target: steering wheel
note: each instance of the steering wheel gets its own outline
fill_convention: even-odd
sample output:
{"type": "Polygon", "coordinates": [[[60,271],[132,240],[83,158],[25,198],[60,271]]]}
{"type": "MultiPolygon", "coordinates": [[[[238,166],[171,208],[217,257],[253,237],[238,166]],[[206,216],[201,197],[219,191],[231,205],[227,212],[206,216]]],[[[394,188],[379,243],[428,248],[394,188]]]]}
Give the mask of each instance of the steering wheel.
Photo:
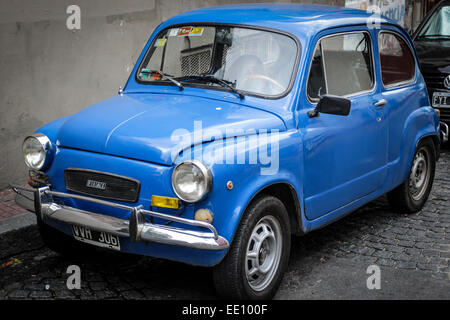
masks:
{"type": "Polygon", "coordinates": [[[242,82],[242,87],[246,87],[250,81],[254,81],[256,79],[262,80],[267,83],[274,85],[279,88],[283,91],[285,90],[285,87],[277,81],[265,75],[261,74],[249,74],[242,82]]]}

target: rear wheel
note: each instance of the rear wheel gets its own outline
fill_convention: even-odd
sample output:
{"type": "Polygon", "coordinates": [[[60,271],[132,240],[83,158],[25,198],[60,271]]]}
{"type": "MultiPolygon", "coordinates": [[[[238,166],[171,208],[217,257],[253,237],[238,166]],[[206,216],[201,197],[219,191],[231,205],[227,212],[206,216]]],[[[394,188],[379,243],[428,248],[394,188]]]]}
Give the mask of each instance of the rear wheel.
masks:
{"type": "Polygon", "coordinates": [[[217,292],[221,297],[236,299],[268,299],[272,298],[279,286],[288,263],[290,250],[290,224],[287,210],[279,199],[271,196],[263,196],[254,201],[246,211],[239,226],[228,254],[220,264],[214,268],[214,281],[217,292]]]}
{"type": "Polygon", "coordinates": [[[412,213],[420,211],[427,200],[432,187],[435,171],[436,153],[434,144],[431,139],[423,139],[417,146],[413,159],[408,177],[402,184],[392,191],[388,193],[388,199],[391,205],[402,212],[408,213],[412,213]]]}

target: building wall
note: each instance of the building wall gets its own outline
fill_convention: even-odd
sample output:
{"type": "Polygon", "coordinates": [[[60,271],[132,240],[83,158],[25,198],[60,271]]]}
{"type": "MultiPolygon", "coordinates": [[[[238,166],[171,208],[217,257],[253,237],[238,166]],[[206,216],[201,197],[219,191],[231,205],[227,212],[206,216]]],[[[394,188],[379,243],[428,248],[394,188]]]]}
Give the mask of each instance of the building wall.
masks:
{"type": "MultiPolygon", "coordinates": [[[[262,1],[188,0],[36,0],[1,0],[0,5],[0,152],[0,190],[6,188],[9,183],[25,184],[27,172],[22,156],[21,145],[24,137],[49,121],[72,114],[96,102],[116,94],[119,87],[124,84],[145,43],[155,27],[162,21],[181,12],[200,7],[233,3],[262,1]],[[66,26],[67,13],[66,8],[73,3],[81,7],[81,29],[76,31],[68,30],[66,26]]],[[[295,2],[344,5],[344,0],[300,0],[295,2]]]]}

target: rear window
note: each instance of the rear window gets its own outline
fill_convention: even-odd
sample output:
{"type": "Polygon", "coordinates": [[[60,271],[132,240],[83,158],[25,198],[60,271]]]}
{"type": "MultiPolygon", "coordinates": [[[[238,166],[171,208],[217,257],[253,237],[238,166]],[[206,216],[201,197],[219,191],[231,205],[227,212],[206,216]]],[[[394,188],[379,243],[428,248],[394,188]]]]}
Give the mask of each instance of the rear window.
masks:
{"type": "Polygon", "coordinates": [[[378,41],[380,56],[382,80],[385,86],[393,86],[403,84],[412,81],[415,75],[415,60],[410,48],[404,39],[399,35],[388,32],[381,32],[378,37],[378,41]]]}

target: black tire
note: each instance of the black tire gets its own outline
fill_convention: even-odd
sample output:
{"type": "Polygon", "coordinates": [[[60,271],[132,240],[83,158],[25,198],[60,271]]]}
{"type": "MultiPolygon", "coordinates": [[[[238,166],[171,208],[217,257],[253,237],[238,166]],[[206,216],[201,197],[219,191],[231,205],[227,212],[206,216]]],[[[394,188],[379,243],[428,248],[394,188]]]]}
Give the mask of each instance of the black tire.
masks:
{"type": "Polygon", "coordinates": [[[416,148],[407,179],[399,186],[387,194],[388,200],[392,207],[402,213],[414,213],[421,210],[427,200],[433,184],[435,172],[436,160],[436,152],[434,144],[432,140],[427,138],[420,141],[416,148]],[[414,179],[418,179],[417,176],[418,170],[416,166],[417,161],[423,161],[421,160],[417,160],[418,156],[420,158],[424,158],[426,169],[424,184],[422,188],[420,188],[420,192],[415,189],[414,179]]]}
{"type": "Polygon", "coordinates": [[[78,241],[66,234],[42,222],[41,219],[37,219],[37,223],[40,234],[43,241],[46,246],[53,251],[67,257],[80,257],[92,254],[95,249],[94,247],[83,243],[78,241]]]}
{"type": "Polygon", "coordinates": [[[273,298],[280,284],[289,261],[291,239],[290,222],[287,210],[281,201],[275,197],[266,195],[257,198],[247,209],[241,220],[230,248],[224,260],[213,269],[213,277],[217,293],[223,298],[259,300],[273,298]],[[266,275],[251,274],[252,281],[249,281],[247,275],[248,269],[255,270],[265,269],[267,265],[271,267],[266,275]],[[258,252],[253,260],[247,256],[248,250],[258,252]],[[259,239],[263,235],[268,235],[263,241],[255,242],[255,236],[259,239]],[[261,281],[260,288],[255,284],[261,281]],[[257,264],[261,268],[256,268],[253,263],[257,264]],[[274,234],[274,238],[270,235],[270,231],[274,234]],[[264,231],[259,232],[259,228],[264,231]],[[255,248],[262,248],[261,250],[255,248]]]}

